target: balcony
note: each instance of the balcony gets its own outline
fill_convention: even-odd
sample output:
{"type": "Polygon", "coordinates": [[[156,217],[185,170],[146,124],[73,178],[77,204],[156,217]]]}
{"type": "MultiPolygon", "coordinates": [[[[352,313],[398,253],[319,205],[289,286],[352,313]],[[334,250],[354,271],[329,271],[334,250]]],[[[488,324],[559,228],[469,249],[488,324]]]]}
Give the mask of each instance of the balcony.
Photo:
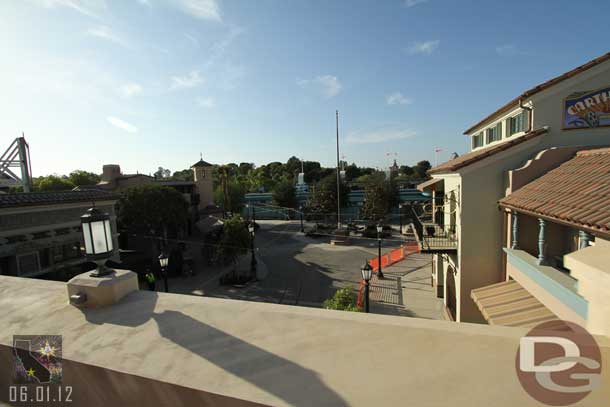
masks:
{"type": "Polygon", "coordinates": [[[541,303],[560,318],[578,323],[583,326],[587,324],[588,303],[577,291],[577,281],[564,270],[548,265],[540,265],[537,258],[523,250],[504,248],[507,260],[506,267],[508,276],[517,282],[541,303]]]}
{"type": "MultiPolygon", "coordinates": [[[[72,406],[164,405],[283,406],[416,406],[461,405],[533,406],[537,404],[520,386],[515,374],[515,355],[521,338],[528,330],[521,329],[339,311],[144,291],[132,292],[116,304],[97,309],[78,309],[67,302],[66,283],[0,276],[0,358],[7,373],[12,359],[12,335],[62,334],[63,386],[73,386],[72,406]]],[[[591,393],[581,405],[609,405],[610,387],[604,386],[591,393]]],[[[597,337],[604,360],[610,359],[610,338],[597,337]]],[[[0,375],[0,388],[7,389],[11,384],[11,374],[0,375]]],[[[603,369],[601,381],[610,381],[610,369],[603,369]]],[[[0,393],[0,402],[8,401],[7,390],[0,393]]]]}

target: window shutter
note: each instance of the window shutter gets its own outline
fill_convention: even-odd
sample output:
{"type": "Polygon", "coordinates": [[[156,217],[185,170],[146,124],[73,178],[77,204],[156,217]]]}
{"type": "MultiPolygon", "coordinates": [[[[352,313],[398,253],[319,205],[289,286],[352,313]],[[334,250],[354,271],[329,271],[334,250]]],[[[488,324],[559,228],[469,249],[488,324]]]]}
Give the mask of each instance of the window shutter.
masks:
{"type": "Polygon", "coordinates": [[[496,129],[496,140],[501,140],[502,138],[502,121],[501,121],[497,124],[496,129]]]}

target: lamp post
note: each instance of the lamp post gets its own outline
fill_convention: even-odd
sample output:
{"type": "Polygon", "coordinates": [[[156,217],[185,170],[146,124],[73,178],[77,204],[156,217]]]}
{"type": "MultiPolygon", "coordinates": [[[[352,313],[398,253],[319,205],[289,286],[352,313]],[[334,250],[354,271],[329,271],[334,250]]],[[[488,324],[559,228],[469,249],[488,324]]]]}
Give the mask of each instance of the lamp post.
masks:
{"type": "Polygon", "coordinates": [[[381,257],[381,235],[383,231],[383,227],[381,223],[381,222],[377,225],[378,245],[378,270],[377,275],[378,279],[383,279],[384,277],[382,270],[381,257]]]}
{"type": "Polygon", "coordinates": [[[403,204],[401,203],[399,203],[399,212],[400,232],[401,236],[403,232],[403,225],[402,212],[403,204]]]}
{"type": "Polygon", "coordinates": [[[81,224],[86,255],[87,259],[96,263],[98,268],[90,275],[96,277],[102,277],[111,274],[112,270],[105,265],[106,261],[111,255],[113,251],[113,246],[112,233],[109,215],[93,207],[88,210],[85,214],[81,216],[81,224]]]}
{"type": "Polygon", "coordinates": [[[369,314],[369,283],[372,276],[372,268],[368,262],[367,261],[363,267],[362,265],[361,271],[362,277],[365,282],[364,290],[365,304],[365,312],[369,314]]]}
{"type": "Polygon", "coordinates": [[[158,258],[161,270],[162,275],[164,280],[164,284],[165,292],[168,292],[168,283],[167,268],[169,260],[168,256],[164,253],[166,252],[161,252],[161,253],[158,258]]]}
{"type": "Polygon", "coordinates": [[[301,229],[301,233],[304,233],[303,213],[303,208],[301,204],[299,207],[300,217],[301,229]]]}
{"type": "Polygon", "coordinates": [[[250,222],[248,226],[248,229],[250,233],[251,237],[251,263],[250,268],[251,278],[252,280],[256,280],[256,272],[257,262],[255,256],[255,248],[254,244],[255,234],[255,230],[254,223],[250,222]]]}

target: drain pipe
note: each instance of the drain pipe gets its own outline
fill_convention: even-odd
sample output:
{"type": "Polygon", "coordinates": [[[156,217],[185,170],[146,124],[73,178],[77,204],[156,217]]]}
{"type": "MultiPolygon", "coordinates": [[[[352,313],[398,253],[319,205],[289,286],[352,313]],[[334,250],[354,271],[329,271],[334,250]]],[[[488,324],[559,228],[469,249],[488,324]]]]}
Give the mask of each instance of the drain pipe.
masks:
{"type": "Polygon", "coordinates": [[[528,127],[526,132],[524,133],[528,133],[532,130],[533,122],[532,124],[533,109],[530,107],[525,106],[523,103],[523,98],[520,98],[519,101],[519,107],[523,109],[528,111],[528,127]]]}

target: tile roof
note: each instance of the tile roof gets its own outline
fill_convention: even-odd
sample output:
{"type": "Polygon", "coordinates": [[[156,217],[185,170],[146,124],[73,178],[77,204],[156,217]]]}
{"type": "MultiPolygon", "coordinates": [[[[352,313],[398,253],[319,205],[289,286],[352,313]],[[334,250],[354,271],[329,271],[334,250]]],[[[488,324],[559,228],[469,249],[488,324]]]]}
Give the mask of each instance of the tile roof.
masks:
{"type": "Polygon", "coordinates": [[[17,207],[25,206],[42,205],[59,204],[77,202],[88,202],[104,200],[114,200],[118,199],[118,195],[103,191],[97,190],[82,190],[78,191],[39,192],[23,193],[0,194],[0,208],[17,207]]]}
{"type": "Polygon", "coordinates": [[[496,117],[507,112],[516,106],[522,100],[530,97],[537,93],[547,89],[554,85],[572,77],[610,59],[610,53],[607,53],[563,74],[542,83],[526,91],[480,121],[464,131],[464,134],[469,134],[478,127],[496,117]]]}
{"type": "Polygon", "coordinates": [[[548,129],[547,126],[533,131],[532,131],[522,136],[515,137],[499,144],[480,149],[470,152],[432,168],[428,172],[429,174],[449,172],[452,172],[490,156],[506,150],[514,146],[546,133],[548,129]]]}
{"type": "Polygon", "coordinates": [[[191,166],[191,168],[198,167],[209,167],[214,165],[212,164],[211,164],[201,159],[199,161],[191,166]]]}
{"type": "Polygon", "coordinates": [[[514,192],[499,201],[501,206],[523,212],[541,216],[593,232],[599,232],[606,235],[610,235],[610,148],[579,151],[574,157],[514,192]]]}

